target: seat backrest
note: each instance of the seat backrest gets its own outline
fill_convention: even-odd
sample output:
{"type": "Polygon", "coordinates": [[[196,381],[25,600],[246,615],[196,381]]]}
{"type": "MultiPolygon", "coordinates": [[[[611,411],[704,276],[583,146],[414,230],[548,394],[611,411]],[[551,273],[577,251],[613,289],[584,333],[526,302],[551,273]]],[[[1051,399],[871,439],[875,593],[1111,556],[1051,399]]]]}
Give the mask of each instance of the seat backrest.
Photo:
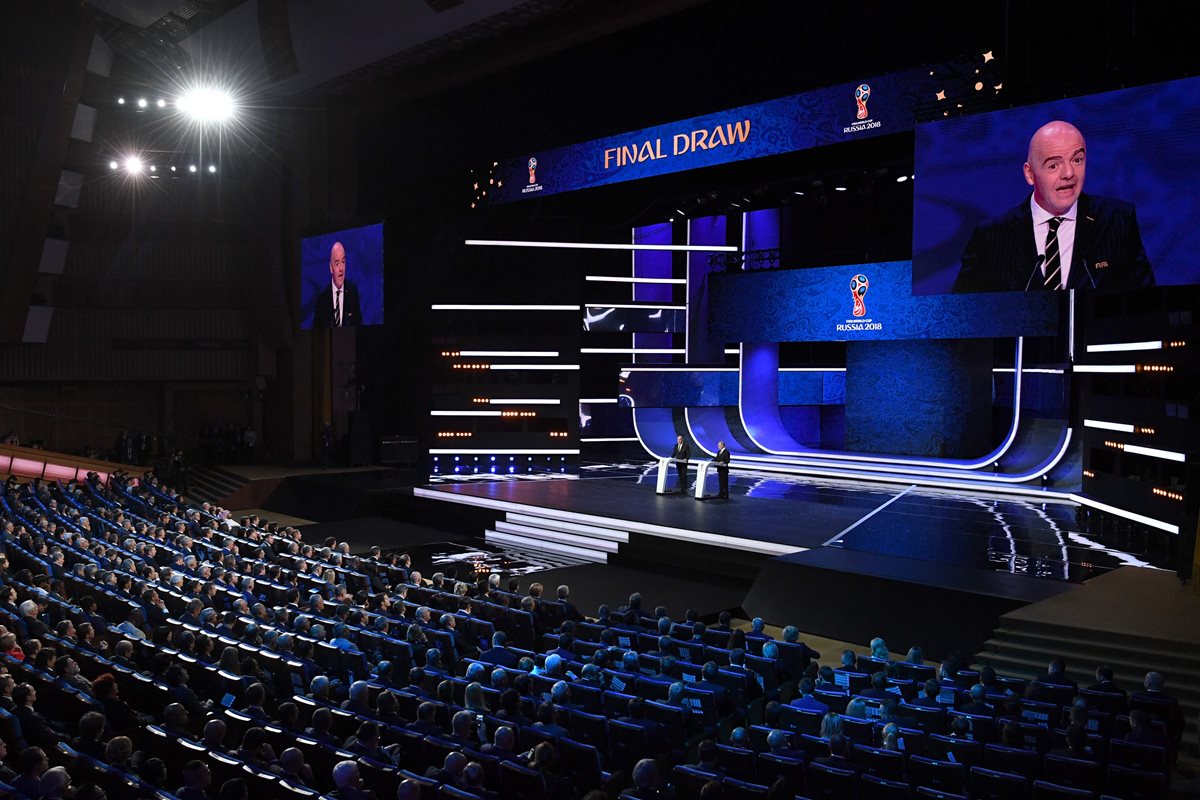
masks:
{"type": "Polygon", "coordinates": [[[1125,800],[1162,800],[1168,796],[1170,788],[1168,773],[1161,771],[1140,770],[1116,765],[1109,765],[1103,790],[1125,800]]]}
{"type": "Polygon", "coordinates": [[[970,768],[969,778],[970,794],[974,797],[982,797],[991,800],[1026,800],[1029,796],[1029,782],[1020,774],[996,771],[977,766],[970,768]]]}
{"type": "Polygon", "coordinates": [[[1157,746],[1140,744],[1118,739],[1114,739],[1109,742],[1107,754],[1109,764],[1140,770],[1157,771],[1165,771],[1168,767],[1168,752],[1166,748],[1157,746]]]}
{"type": "Polygon", "coordinates": [[[912,790],[906,782],[888,780],[877,776],[864,773],[860,777],[858,788],[858,800],[907,800],[912,797],[912,790]]]}
{"type": "Polygon", "coordinates": [[[1051,754],[1044,756],[1043,765],[1043,776],[1046,780],[1066,786],[1096,791],[1100,788],[1103,776],[1102,766],[1097,762],[1051,754]]]}
{"type": "Polygon", "coordinates": [[[851,769],[841,769],[814,762],[809,764],[806,770],[806,781],[808,794],[815,798],[851,798],[855,796],[857,774],[851,769]]]}
{"type": "Polygon", "coordinates": [[[1041,762],[1039,754],[1035,751],[1027,749],[1013,748],[1001,745],[989,744],[984,747],[983,766],[993,771],[1019,774],[1029,782],[1040,776],[1041,762]]]}
{"type": "Polygon", "coordinates": [[[907,776],[913,783],[923,786],[951,792],[961,792],[965,785],[966,770],[963,764],[937,760],[920,756],[911,756],[908,763],[907,776]]]}
{"type": "Polygon", "coordinates": [[[901,753],[877,748],[862,744],[854,744],[851,753],[851,759],[857,769],[864,774],[869,774],[888,779],[900,780],[904,775],[904,757],[901,753]]]}
{"type": "Polygon", "coordinates": [[[676,765],[673,770],[676,793],[676,800],[699,800],[700,794],[704,785],[713,780],[721,783],[722,777],[716,774],[709,773],[692,766],[682,765],[676,765]]]}
{"type": "Polygon", "coordinates": [[[1069,787],[1042,780],[1038,780],[1033,783],[1033,800],[1081,800],[1094,797],[1093,793],[1087,790],[1069,787]]]}
{"type": "Polygon", "coordinates": [[[755,756],[754,751],[722,744],[717,744],[716,749],[716,764],[728,775],[746,780],[753,780],[755,775],[755,756]]]}

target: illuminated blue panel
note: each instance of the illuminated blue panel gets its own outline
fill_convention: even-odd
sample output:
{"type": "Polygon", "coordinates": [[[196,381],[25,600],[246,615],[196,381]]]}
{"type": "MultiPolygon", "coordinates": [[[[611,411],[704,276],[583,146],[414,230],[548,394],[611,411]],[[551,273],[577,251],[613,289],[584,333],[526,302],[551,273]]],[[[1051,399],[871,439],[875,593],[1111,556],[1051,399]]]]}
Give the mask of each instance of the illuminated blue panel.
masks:
{"type": "MultiPolygon", "coordinates": [[[[721,266],[710,264],[710,253],[700,252],[689,252],[687,256],[687,297],[689,309],[689,322],[686,339],[686,361],[693,364],[720,363],[724,361],[723,342],[710,340],[707,326],[709,294],[707,288],[707,276],[721,266]]],[[[727,218],[722,215],[688,220],[688,245],[719,245],[725,243],[727,218]]]]}
{"type": "Polygon", "coordinates": [[[990,450],[990,423],[992,402],[992,342],[984,340],[909,341],[852,343],[847,345],[845,447],[850,451],[974,459],[990,450]]]}
{"type": "MultiPolygon", "coordinates": [[[[738,402],[738,374],[736,370],[716,371],[688,370],[664,370],[660,371],[630,371],[624,379],[624,385],[635,406],[640,408],[657,407],[687,407],[736,406],[738,402]]],[[[845,402],[845,373],[840,371],[822,372],[817,371],[785,372],[778,375],[778,395],[780,405],[787,406],[839,405],[845,402]]]]}
{"type": "MultiPolygon", "coordinates": [[[[684,315],[683,311],[659,311],[660,317],[651,317],[635,326],[626,326],[623,330],[635,332],[632,339],[634,348],[657,349],[671,349],[674,344],[671,332],[677,323],[673,318],[669,327],[662,327],[662,315],[684,315]]],[[[666,251],[633,251],[633,276],[640,278],[673,278],[673,253],[666,251]]],[[[638,303],[672,304],[674,286],[669,284],[633,284],[632,289],[633,300],[638,303]]],[[[633,229],[633,242],[637,244],[660,245],[672,245],[672,226],[668,224],[657,224],[633,229]]],[[[671,362],[671,354],[636,354],[632,360],[639,363],[671,362]]]]}
{"type": "Polygon", "coordinates": [[[778,342],[980,338],[1054,335],[1057,330],[1063,292],[997,293],[913,297],[911,293],[911,262],[887,262],[820,268],[714,274],[709,277],[710,295],[709,336],[723,342],[778,342]],[[858,317],[850,282],[859,275],[868,280],[858,317]]]}

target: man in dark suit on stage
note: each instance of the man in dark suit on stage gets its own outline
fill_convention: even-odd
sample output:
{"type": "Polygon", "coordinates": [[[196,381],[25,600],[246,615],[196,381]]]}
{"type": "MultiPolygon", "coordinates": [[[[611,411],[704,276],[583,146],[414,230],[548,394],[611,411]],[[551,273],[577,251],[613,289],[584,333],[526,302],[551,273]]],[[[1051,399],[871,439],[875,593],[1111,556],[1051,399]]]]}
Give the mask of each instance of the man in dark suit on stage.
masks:
{"type": "Polygon", "coordinates": [[[1025,179],[1034,190],[1029,198],[996,220],[976,228],[962,255],[960,270],[952,290],[956,293],[1003,291],[1079,289],[1127,290],[1155,284],[1154,276],[1141,239],[1134,206],[1126,201],[1083,193],[1086,164],[1086,145],[1083,135],[1073,124],[1054,120],[1042,126],[1031,138],[1024,168],[1025,179]]]}
{"type": "Polygon", "coordinates": [[[347,260],[343,244],[335,241],[331,248],[329,267],[332,281],[329,286],[318,294],[314,305],[313,328],[356,326],[361,325],[362,319],[358,290],[354,283],[346,278],[347,260]]]}
{"type": "Polygon", "coordinates": [[[716,465],[716,469],[718,477],[719,487],[718,497],[728,499],[729,495],[728,490],[728,485],[730,454],[725,445],[725,441],[718,441],[718,450],[713,460],[716,465]]]}
{"type": "Polygon", "coordinates": [[[671,458],[675,460],[679,483],[679,493],[686,493],[688,488],[687,477],[688,462],[690,457],[690,447],[684,440],[683,436],[679,435],[674,449],[671,458]]]}

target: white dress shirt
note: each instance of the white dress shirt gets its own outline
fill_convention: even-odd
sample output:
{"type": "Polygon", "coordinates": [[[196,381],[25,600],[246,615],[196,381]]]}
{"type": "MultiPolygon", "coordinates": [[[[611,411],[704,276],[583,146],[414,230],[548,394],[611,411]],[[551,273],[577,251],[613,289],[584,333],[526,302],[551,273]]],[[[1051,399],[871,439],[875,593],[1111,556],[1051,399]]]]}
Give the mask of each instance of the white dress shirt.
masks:
{"type": "MultiPolygon", "coordinates": [[[[1057,232],[1059,253],[1059,260],[1061,264],[1060,279],[1060,288],[1067,288],[1073,253],[1078,200],[1064,214],[1058,215],[1046,211],[1031,197],[1030,201],[1032,210],[1033,234],[1038,254],[1044,256],[1050,220],[1056,216],[1063,217],[1057,232]]],[[[1042,267],[1042,279],[1045,279],[1047,272],[1044,261],[1042,267]]]]}

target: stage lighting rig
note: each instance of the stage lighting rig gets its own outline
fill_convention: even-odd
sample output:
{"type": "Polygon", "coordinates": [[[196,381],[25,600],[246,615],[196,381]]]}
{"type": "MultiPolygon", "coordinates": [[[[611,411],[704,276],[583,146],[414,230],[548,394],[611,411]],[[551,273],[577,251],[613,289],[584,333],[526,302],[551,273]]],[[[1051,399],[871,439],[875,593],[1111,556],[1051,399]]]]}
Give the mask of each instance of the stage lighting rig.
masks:
{"type": "Polygon", "coordinates": [[[224,90],[206,87],[190,89],[176,100],[176,108],[192,120],[202,124],[220,124],[233,120],[236,112],[236,104],[232,95],[224,90]]]}

